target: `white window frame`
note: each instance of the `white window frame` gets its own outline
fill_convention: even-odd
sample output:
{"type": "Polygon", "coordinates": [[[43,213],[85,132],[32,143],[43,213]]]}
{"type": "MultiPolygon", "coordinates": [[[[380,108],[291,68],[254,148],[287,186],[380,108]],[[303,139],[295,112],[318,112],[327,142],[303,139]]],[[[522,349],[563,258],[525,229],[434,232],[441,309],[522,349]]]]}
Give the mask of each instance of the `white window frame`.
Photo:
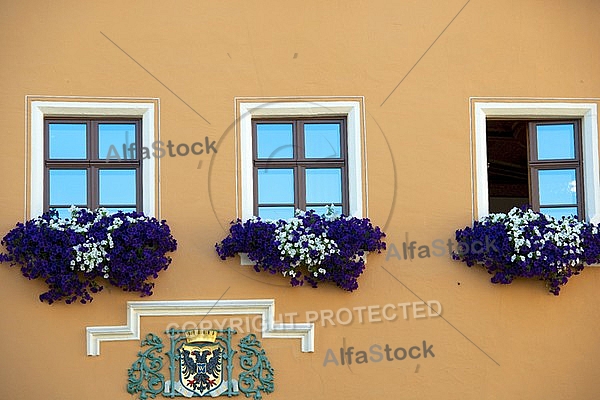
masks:
{"type": "MultiPolygon", "coordinates": [[[[53,101],[35,100],[30,102],[30,114],[29,183],[26,188],[30,190],[29,205],[29,219],[43,214],[44,180],[44,118],[48,116],[56,117],[71,116],[81,117],[96,116],[117,116],[142,117],[142,145],[150,149],[155,138],[155,120],[157,103],[151,102],[125,102],[121,101],[113,102],[81,101],[53,101]]],[[[150,216],[156,216],[156,157],[142,159],[142,179],[143,191],[142,205],[144,214],[150,216]]]]}
{"type": "Polygon", "coordinates": [[[597,224],[600,220],[600,173],[598,151],[598,134],[597,105],[593,103],[559,103],[537,102],[495,102],[475,101],[474,106],[474,171],[475,197],[477,213],[475,215],[479,219],[489,214],[486,131],[486,119],[491,117],[516,118],[581,118],[582,122],[583,165],[584,207],[587,221],[597,224]]]}
{"type": "MultiPolygon", "coordinates": [[[[252,118],[286,117],[346,116],[347,121],[348,165],[349,215],[359,218],[363,218],[363,159],[366,170],[366,159],[362,110],[360,101],[332,101],[321,100],[317,101],[290,101],[272,102],[238,101],[238,109],[239,129],[236,133],[239,137],[239,174],[241,181],[240,193],[238,193],[238,200],[241,196],[241,219],[245,221],[252,217],[254,208],[253,187],[252,126],[252,118]]],[[[364,179],[364,189],[366,194],[366,173],[364,179]]]]}

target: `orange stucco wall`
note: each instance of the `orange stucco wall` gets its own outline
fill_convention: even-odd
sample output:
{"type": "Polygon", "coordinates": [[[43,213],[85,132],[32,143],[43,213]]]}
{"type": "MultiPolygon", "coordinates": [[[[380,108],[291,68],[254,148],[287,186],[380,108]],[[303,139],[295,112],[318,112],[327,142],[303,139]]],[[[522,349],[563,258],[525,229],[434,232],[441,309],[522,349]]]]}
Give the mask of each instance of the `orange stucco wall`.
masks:
{"type": "MultiPolygon", "coordinates": [[[[225,299],[275,298],[278,313],[298,313],[302,322],[305,312],[433,300],[442,304],[442,317],[388,321],[315,327],[315,353],[301,353],[299,340],[266,339],[262,341],[276,370],[276,390],[268,399],[344,399],[359,398],[464,399],[597,399],[599,390],[600,270],[591,267],[570,281],[558,297],[548,294],[542,282],[520,280],[508,286],[492,285],[485,270],[466,267],[445,257],[408,261],[371,254],[358,291],[349,294],[327,284],[317,290],[289,287],[285,278],[257,274],[235,260],[219,261],[213,245],[225,236],[228,222],[236,217],[236,142],[233,128],[236,97],[358,96],[363,103],[367,152],[368,216],[387,231],[387,241],[400,248],[407,236],[421,243],[452,237],[454,231],[472,222],[470,116],[472,96],[509,100],[523,98],[600,103],[599,67],[600,3],[593,0],[471,0],[438,39],[466,1],[352,1],[346,2],[210,1],[29,1],[3,2],[0,17],[0,73],[1,147],[0,231],[3,235],[26,216],[25,166],[27,129],[26,96],[158,99],[161,139],[188,144],[206,136],[220,141],[217,155],[164,158],[160,160],[159,189],[160,216],[168,221],[180,245],[169,269],[158,278],[153,300],[218,299],[226,290],[225,299]],[[365,350],[374,345],[411,346],[424,340],[433,345],[434,358],[347,365],[324,364],[328,348],[337,355],[341,346],[365,350]]],[[[85,327],[126,324],[126,303],[140,298],[108,287],[89,305],[42,304],[37,297],[45,288],[41,282],[24,280],[17,269],[2,265],[0,271],[0,399],[130,399],[125,389],[127,372],[139,349],[139,341],[103,343],[100,357],[87,357],[85,327]]],[[[191,317],[150,317],[142,319],[142,333],[163,331],[168,324],[199,320],[191,317]]]]}

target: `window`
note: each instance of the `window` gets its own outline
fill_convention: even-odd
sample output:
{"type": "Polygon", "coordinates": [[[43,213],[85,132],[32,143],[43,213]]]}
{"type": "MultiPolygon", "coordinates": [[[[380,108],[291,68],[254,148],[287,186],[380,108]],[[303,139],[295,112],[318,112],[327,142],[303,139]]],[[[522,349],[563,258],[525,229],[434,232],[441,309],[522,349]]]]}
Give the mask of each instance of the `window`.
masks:
{"type": "Polygon", "coordinates": [[[236,98],[236,133],[238,148],[238,216],[245,220],[257,215],[266,218],[292,218],[294,208],[307,209],[312,208],[319,212],[325,211],[323,206],[333,204],[345,214],[361,218],[364,212],[366,179],[365,175],[364,132],[361,96],[329,101],[321,99],[296,101],[247,98],[236,98]]]}
{"type": "Polygon", "coordinates": [[[579,120],[558,121],[496,120],[487,120],[487,151],[490,212],[506,212],[516,205],[531,204],[534,209],[559,218],[564,215],[574,215],[584,219],[584,211],[582,193],[581,133],[579,120]]]}
{"type": "Polygon", "coordinates": [[[141,182],[141,166],[140,155],[135,150],[136,144],[140,143],[141,123],[140,119],[107,119],[47,118],[44,125],[45,149],[45,169],[44,210],[56,209],[61,217],[68,217],[70,205],[92,209],[103,207],[110,212],[121,210],[127,212],[141,210],[142,187],[141,182]],[[111,158],[112,153],[120,154],[118,162],[111,158]]]}
{"type": "Polygon", "coordinates": [[[159,159],[141,157],[128,149],[124,159],[123,142],[135,140],[138,150],[142,146],[150,148],[153,142],[160,139],[158,135],[159,120],[157,111],[159,106],[158,99],[136,99],[102,98],[92,100],[88,98],[27,96],[27,111],[29,116],[27,130],[28,165],[26,191],[27,206],[25,214],[26,219],[38,216],[51,206],[60,208],[63,216],[65,206],[72,204],[89,207],[104,206],[111,209],[136,209],[150,216],[157,216],[158,206],[157,178],[159,170],[159,159]],[[103,157],[113,143],[121,161],[117,160],[114,151],[109,154],[109,162],[103,157]]]}
{"type": "Polygon", "coordinates": [[[253,136],[254,192],[254,215],[267,219],[293,218],[295,209],[312,209],[321,214],[325,212],[325,206],[333,204],[336,212],[347,214],[348,210],[346,151],[346,127],[345,118],[299,118],[295,119],[256,119],[252,121],[253,136]]]}
{"type": "Polygon", "coordinates": [[[596,105],[576,103],[497,103],[475,102],[475,131],[474,144],[476,202],[478,219],[492,212],[507,212],[511,207],[529,203],[535,209],[553,216],[574,215],[594,223],[598,223],[600,199],[598,156],[598,137],[596,105]]]}
{"type": "Polygon", "coordinates": [[[531,200],[534,208],[546,214],[559,218],[566,215],[575,215],[581,219],[585,217],[584,213],[582,193],[582,177],[579,121],[569,122],[529,122],[530,153],[531,200]]]}

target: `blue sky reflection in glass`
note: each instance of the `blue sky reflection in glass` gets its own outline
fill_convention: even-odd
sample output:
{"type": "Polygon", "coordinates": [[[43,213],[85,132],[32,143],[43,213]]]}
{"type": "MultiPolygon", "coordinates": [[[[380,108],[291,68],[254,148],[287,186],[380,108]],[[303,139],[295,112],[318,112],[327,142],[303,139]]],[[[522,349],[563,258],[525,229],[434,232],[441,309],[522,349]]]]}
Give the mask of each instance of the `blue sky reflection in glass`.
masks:
{"type": "Polygon", "coordinates": [[[557,169],[553,170],[538,170],[539,183],[540,205],[573,205],[577,203],[576,180],[576,173],[575,169],[557,169]]]}
{"type": "Polygon", "coordinates": [[[136,169],[104,169],[99,171],[99,203],[101,206],[118,205],[131,205],[135,206],[136,202],[136,169]]]}
{"type": "Polygon", "coordinates": [[[340,125],[337,123],[308,123],[304,125],[305,158],[335,158],[339,159],[341,156],[340,125]]]}
{"type": "Polygon", "coordinates": [[[267,159],[271,158],[278,159],[289,159],[294,157],[293,134],[292,123],[271,123],[265,124],[261,123],[256,125],[257,133],[257,157],[260,159],[267,159]]]}
{"type": "Polygon", "coordinates": [[[291,168],[271,168],[267,169],[258,169],[258,201],[261,206],[258,209],[260,217],[268,219],[290,218],[294,216],[294,202],[295,198],[294,187],[294,170],[291,168]],[[275,206],[266,206],[271,203],[275,206]]]}
{"type": "Polygon", "coordinates": [[[555,125],[537,125],[537,143],[538,159],[541,160],[566,159],[575,159],[575,134],[573,124],[557,124],[555,125]]]}
{"type": "Polygon", "coordinates": [[[260,205],[271,204],[294,204],[294,170],[291,168],[272,168],[268,169],[258,169],[258,200],[260,205]]]}
{"type": "MultiPolygon", "coordinates": [[[[135,133],[135,124],[99,124],[98,129],[98,153],[98,159],[106,159],[111,145],[114,146],[118,153],[119,157],[123,157],[123,145],[126,145],[126,158],[129,159],[136,158],[136,151],[129,152],[129,145],[136,142],[135,133]]],[[[117,157],[113,150],[110,157],[117,157]]]]}
{"type": "Polygon", "coordinates": [[[328,205],[334,203],[342,203],[342,172],[341,168],[306,168],[306,201],[307,205],[315,204],[328,205]]]}
{"type": "Polygon", "coordinates": [[[87,170],[83,169],[51,169],[49,172],[49,203],[52,205],[63,205],[67,206],[74,205],[81,205],[85,206],[87,203],[87,170]]]}
{"type": "Polygon", "coordinates": [[[569,215],[577,216],[577,207],[541,207],[540,212],[553,217],[559,219],[564,216],[571,216],[569,215]]]}
{"type": "Polygon", "coordinates": [[[85,159],[87,156],[87,125],[80,123],[49,123],[49,159],[85,159]]]}

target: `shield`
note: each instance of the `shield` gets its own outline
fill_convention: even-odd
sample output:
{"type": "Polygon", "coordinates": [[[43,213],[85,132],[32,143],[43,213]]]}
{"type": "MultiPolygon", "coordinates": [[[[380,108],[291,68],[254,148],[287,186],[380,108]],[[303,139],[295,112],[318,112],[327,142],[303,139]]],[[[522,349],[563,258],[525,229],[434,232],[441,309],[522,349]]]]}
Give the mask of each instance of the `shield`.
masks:
{"type": "Polygon", "coordinates": [[[199,396],[203,396],[215,390],[223,383],[222,376],[222,357],[223,349],[218,343],[186,343],[179,348],[180,370],[180,381],[183,387],[199,396]]]}

